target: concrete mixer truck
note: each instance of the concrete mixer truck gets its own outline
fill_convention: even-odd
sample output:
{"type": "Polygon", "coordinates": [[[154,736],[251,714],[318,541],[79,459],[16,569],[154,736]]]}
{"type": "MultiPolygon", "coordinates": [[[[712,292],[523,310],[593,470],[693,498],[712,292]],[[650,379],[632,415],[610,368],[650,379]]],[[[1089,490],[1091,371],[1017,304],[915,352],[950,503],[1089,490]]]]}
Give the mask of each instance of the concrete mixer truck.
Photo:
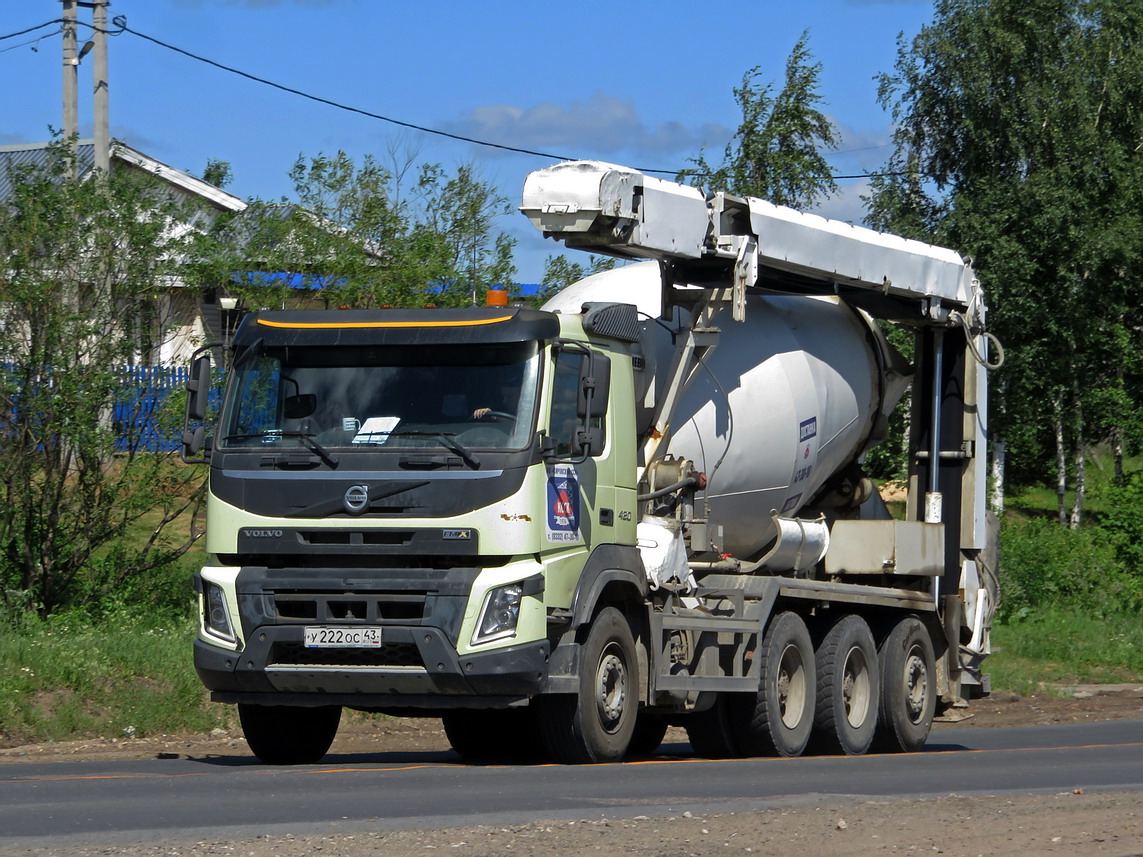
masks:
{"type": "Polygon", "coordinates": [[[441,718],[450,744],[465,758],[545,757],[566,763],[606,762],[655,751],[669,725],[683,726],[697,754],[714,757],[915,750],[924,744],[935,716],[947,716],[990,689],[982,670],[997,596],[995,535],[984,501],[989,347],[982,293],[969,265],[952,252],[746,198],[702,191],[599,162],[567,162],[528,175],[520,208],[544,234],[568,245],[632,262],[574,284],[540,309],[500,305],[476,308],[260,312],[246,316],[229,345],[227,383],[216,425],[204,444],[210,349],[192,362],[183,457],[210,462],[205,565],[194,579],[200,618],[194,665],[215,702],[235,704],[252,752],[268,763],[314,762],[329,750],[343,709],[441,718]],[[908,455],[908,501],[894,518],[862,468],[866,451],[885,438],[890,415],[909,389],[906,436],[888,439],[908,455]],[[890,346],[875,319],[903,326],[915,335],[911,363],[890,346]]]}

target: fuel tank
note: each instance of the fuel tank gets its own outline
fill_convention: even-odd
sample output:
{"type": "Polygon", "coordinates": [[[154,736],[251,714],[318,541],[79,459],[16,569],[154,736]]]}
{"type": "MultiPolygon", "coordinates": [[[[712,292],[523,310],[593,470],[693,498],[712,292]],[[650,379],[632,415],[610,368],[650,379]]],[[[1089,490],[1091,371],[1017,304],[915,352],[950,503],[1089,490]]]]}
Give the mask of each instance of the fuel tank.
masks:
{"type": "MultiPolygon", "coordinates": [[[[712,523],[722,527],[721,549],[745,560],[763,551],[776,535],[771,515],[796,516],[801,509],[815,515],[810,502],[881,437],[886,417],[909,384],[909,367],[867,315],[830,296],[750,295],[743,323],[732,320],[729,308],[715,315],[711,325],[721,330],[719,342],[696,369],[670,418],[663,452],[691,459],[709,478],[704,497],[712,523]]],[[[651,405],[666,384],[673,351],[671,331],[686,329],[690,318],[677,308],[671,321],[659,321],[662,297],[658,264],[641,262],[591,276],[569,286],[545,304],[544,309],[577,314],[585,302],[619,302],[635,304],[644,315],[642,346],[646,365],[635,396],[643,405],[651,405]]],[[[650,408],[645,408],[641,431],[650,429],[650,408]]]]}

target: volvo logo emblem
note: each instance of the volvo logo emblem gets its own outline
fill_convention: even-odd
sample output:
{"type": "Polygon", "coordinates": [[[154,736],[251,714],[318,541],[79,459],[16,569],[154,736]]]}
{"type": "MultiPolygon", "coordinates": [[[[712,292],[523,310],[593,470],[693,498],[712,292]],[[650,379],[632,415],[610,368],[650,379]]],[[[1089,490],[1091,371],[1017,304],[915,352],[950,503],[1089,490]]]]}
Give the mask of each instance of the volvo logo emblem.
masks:
{"type": "Polygon", "coordinates": [[[368,486],[364,485],[353,485],[348,488],[345,493],[343,499],[343,505],[347,512],[355,515],[363,513],[369,507],[369,493],[368,486]]]}

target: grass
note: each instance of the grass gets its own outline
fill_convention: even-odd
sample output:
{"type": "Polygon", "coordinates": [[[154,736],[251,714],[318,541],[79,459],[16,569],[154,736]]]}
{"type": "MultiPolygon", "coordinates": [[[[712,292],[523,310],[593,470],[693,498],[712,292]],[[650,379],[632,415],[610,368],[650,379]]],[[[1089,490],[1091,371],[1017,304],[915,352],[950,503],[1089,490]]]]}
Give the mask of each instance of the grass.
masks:
{"type": "Polygon", "coordinates": [[[224,724],[229,708],[210,704],[191,663],[191,643],[195,630],[189,617],[157,621],[154,617],[121,610],[96,622],[81,616],[59,616],[46,620],[30,619],[17,628],[0,629],[0,740],[8,744],[53,741],[85,737],[130,737],[190,730],[207,730],[224,724]]]}
{"type": "Polygon", "coordinates": [[[1051,607],[1034,611],[1021,621],[995,625],[992,633],[993,653],[984,666],[991,673],[994,690],[1008,690],[1025,695],[1081,683],[1138,682],[1143,675],[1143,622],[1137,613],[1114,613],[1099,617],[1062,607],[1051,607]]]}

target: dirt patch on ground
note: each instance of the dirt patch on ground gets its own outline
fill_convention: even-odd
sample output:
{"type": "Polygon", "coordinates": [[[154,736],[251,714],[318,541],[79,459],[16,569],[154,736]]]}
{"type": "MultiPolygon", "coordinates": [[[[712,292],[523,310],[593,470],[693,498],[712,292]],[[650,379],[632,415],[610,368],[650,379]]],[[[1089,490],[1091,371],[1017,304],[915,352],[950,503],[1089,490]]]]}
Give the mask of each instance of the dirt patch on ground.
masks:
{"type": "MultiPolygon", "coordinates": [[[[949,711],[949,719],[934,724],[935,730],[953,727],[1010,727],[1134,718],[1143,718],[1143,684],[1133,685],[1094,685],[1071,688],[1067,697],[1045,694],[1025,697],[1009,692],[996,693],[987,699],[974,701],[967,709],[949,711]]],[[[251,755],[239,729],[229,730],[216,729],[213,733],[127,737],[111,737],[0,748],[0,763],[132,759],[251,755]]],[[[450,747],[437,718],[382,718],[350,714],[345,717],[330,753],[354,754],[449,751],[450,747]]],[[[688,741],[683,729],[669,729],[665,743],[684,744],[688,741]]]]}

